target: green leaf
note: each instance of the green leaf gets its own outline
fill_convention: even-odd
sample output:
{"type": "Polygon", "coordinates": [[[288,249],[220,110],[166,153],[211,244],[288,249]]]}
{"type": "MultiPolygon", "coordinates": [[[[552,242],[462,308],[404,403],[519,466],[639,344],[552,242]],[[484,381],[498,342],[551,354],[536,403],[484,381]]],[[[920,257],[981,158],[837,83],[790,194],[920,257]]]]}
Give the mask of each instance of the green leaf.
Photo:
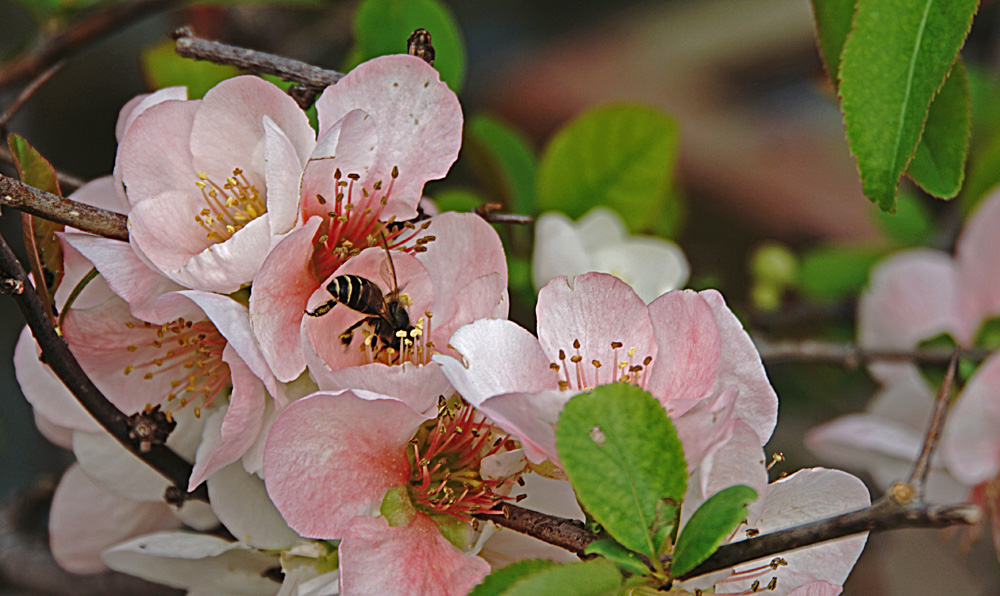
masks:
{"type": "Polygon", "coordinates": [[[356,46],[352,51],[345,69],[349,70],[360,63],[379,56],[393,54],[405,54],[407,50],[407,41],[415,29],[424,28],[431,34],[431,41],[435,51],[434,65],[441,77],[456,93],[460,91],[464,80],[465,58],[464,44],[455,20],[447,7],[436,0],[363,0],[357,10],[354,29],[356,46]]]}
{"type": "Polygon", "coordinates": [[[614,562],[621,568],[635,575],[648,575],[651,570],[636,553],[627,549],[615,541],[610,539],[603,539],[592,542],[586,547],[584,552],[588,555],[593,554],[600,555],[614,562]]]}
{"type": "Polygon", "coordinates": [[[233,66],[216,64],[209,62],[190,59],[179,56],[174,52],[174,41],[168,40],[149,47],[143,51],[140,58],[144,77],[148,86],[154,90],[172,86],[187,86],[188,96],[191,100],[202,98],[210,89],[220,82],[241,74],[240,70],[233,66]]]}
{"type": "Polygon", "coordinates": [[[572,121],[551,140],[542,157],[537,178],[538,211],[560,210],[575,220],[597,205],[604,205],[619,213],[633,232],[653,228],[661,215],[672,187],[679,140],[678,126],[674,120],[657,109],[635,104],[611,104],[592,109],[572,121]]]}
{"type": "MultiPolygon", "coordinates": [[[[35,280],[44,279],[44,288],[39,288],[42,301],[51,313],[55,313],[53,297],[63,277],[63,255],[56,233],[64,231],[64,225],[27,214],[22,214],[22,225],[23,239],[35,280]]],[[[8,137],[8,145],[21,181],[28,185],[61,197],[57,174],[53,166],[34,148],[23,137],[11,133],[8,137]]]]}
{"type": "Polygon", "coordinates": [[[613,596],[618,594],[622,580],[621,574],[612,562],[601,559],[596,559],[591,561],[569,564],[560,564],[550,561],[528,560],[512,564],[492,574],[470,592],[469,596],[563,596],[569,594],[576,596],[613,596]]]}
{"type": "Polygon", "coordinates": [[[969,146],[971,114],[968,79],[962,62],[959,58],[930,106],[923,132],[907,171],[910,178],[929,194],[941,198],[949,199],[955,197],[961,188],[969,146]]]}
{"type": "Polygon", "coordinates": [[[677,541],[670,573],[674,577],[682,576],[709,557],[746,518],[746,506],[757,498],[757,493],[747,486],[737,485],[725,489],[713,495],[698,508],[681,531],[677,541]]]}
{"type": "Polygon", "coordinates": [[[491,573],[478,585],[470,592],[469,596],[500,596],[521,580],[545,570],[560,566],[560,564],[554,561],[541,559],[528,559],[515,562],[491,573]]]}
{"type": "Polygon", "coordinates": [[[440,211],[470,211],[479,207],[485,202],[482,197],[475,192],[470,190],[458,188],[450,188],[438,192],[432,197],[434,202],[440,211]]]}
{"type": "Polygon", "coordinates": [[[856,158],[865,194],[885,211],[894,211],[897,184],[916,149],[932,99],[943,83],[971,26],[972,17],[978,4],[978,0],[859,0],[853,23],[854,27],[844,46],[839,76],[842,107],[850,149],[856,158]]]}
{"type": "Polygon", "coordinates": [[[885,249],[866,246],[848,246],[825,246],[809,251],[802,256],[799,272],[800,289],[808,297],[814,300],[834,300],[857,294],[867,281],[869,269],[885,254],[885,249]]]}
{"type": "Polygon", "coordinates": [[[873,218],[882,230],[900,247],[911,247],[925,244],[930,238],[934,232],[934,216],[930,209],[919,197],[912,193],[903,191],[899,193],[897,199],[897,212],[893,214],[888,214],[873,206],[872,210],[873,218]]]}
{"type": "Polygon", "coordinates": [[[576,490],[578,499],[585,509],[624,547],[655,559],[659,551],[657,540],[664,525],[676,521],[662,518],[663,503],[681,504],[686,489],[687,473],[682,446],[673,425],[661,404],[642,388],[616,383],[596,387],[592,392],[578,395],[568,402],[560,416],[556,431],[556,445],[565,472],[576,490]]]}
{"type": "Polygon", "coordinates": [[[463,145],[464,155],[468,156],[491,193],[512,212],[527,214],[535,212],[535,180],[537,167],[535,154],[530,144],[519,131],[495,117],[480,114],[471,118],[466,128],[466,141],[463,145]]]}
{"type": "Polygon", "coordinates": [[[819,43],[820,54],[829,78],[835,86],[839,83],[838,74],[841,56],[844,44],[850,31],[855,8],[855,0],[812,0],[813,9],[819,43]]]}

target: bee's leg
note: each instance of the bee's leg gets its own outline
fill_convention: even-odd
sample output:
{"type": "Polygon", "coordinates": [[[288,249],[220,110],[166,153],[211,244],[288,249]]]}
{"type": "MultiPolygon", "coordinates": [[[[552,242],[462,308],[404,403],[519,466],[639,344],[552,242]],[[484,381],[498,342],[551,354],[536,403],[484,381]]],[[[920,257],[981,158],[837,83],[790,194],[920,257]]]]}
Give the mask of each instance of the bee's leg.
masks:
{"type": "Polygon", "coordinates": [[[343,332],[339,336],[340,340],[346,345],[350,344],[353,338],[353,331],[363,324],[369,322],[369,318],[363,318],[348,328],[343,332]]]}
{"type": "Polygon", "coordinates": [[[328,312],[337,304],[336,300],[331,299],[318,307],[313,311],[306,310],[305,313],[310,316],[317,317],[324,315],[328,312]]]}

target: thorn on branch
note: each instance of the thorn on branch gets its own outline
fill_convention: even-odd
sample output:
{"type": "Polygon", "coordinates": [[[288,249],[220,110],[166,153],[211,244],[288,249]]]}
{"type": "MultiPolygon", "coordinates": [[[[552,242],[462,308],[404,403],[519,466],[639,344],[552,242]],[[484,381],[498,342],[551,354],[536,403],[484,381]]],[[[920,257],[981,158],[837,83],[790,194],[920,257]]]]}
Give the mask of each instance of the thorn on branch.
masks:
{"type": "Polygon", "coordinates": [[[414,31],[407,40],[407,52],[409,55],[419,57],[433,67],[435,56],[435,52],[431,40],[431,35],[426,29],[420,28],[414,31]]]}
{"type": "Polygon", "coordinates": [[[24,283],[17,279],[8,277],[0,278],[0,293],[11,295],[20,295],[24,290],[24,283]]]}
{"type": "Polygon", "coordinates": [[[160,405],[130,415],[127,420],[130,427],[129,436],[137,445],[141,453],[148,453],[154,445],[163,445],[172,431],[176,428],[177,423],[171,416],[160,410],[160,405]]]}

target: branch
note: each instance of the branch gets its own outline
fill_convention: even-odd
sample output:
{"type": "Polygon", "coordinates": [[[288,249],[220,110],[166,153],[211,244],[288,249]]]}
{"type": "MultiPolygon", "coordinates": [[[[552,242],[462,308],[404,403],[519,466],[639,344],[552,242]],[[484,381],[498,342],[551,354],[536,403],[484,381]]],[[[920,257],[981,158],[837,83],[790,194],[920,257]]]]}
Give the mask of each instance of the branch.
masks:
{"type": "Polygon", "coordinates": [[[345,74],[314,66],[307,63],[264,52],[253,50],[196,37],[190,27],[182,27],[169,34],[175,41],[175,51],[178,55],[189,58],[208,61],[218,64],[231,65],[254,74],[270,74],[299,84],[289,89],[289,93],[303,109],[307,109],[325,88],[336,83],[345,74]]]}
{"type": "Polygon", "coordinates": [[[502,507],[502,514],[479,514],[475,516],[478,520],[490,521],[498,525],[533,537],[548,543],[562,548],[582,557],[587,546],[601,537],[585,529],[579,521],[550,515],[523,508],[506,502],[502,507]]]}
{"type": "Polygon", "coordinates": [[[12,207],[21,211],[101,236],[128,242],[127,216],[74,201],[29,186],[6,176],[0,175],[0,206],[12,207]]]}
{"type": "Polygon", "coordinates": [[[499,210],[503,205],[499,203],[485,203],[472,211],[488,222],[524,225],[532,223],[535,220],[529,216],[516,214],[500,213],[499,210]]]}
{"type": "Polygon", "coordinates": [[[136,0],[128,2],[114,3],[107,9],[90,14],[53,37],[48,38],[31,51],[21,55],[5,64],[0,71],[0,90],[38,75],[75,50],[133,21],[181,3],[181,0],[136,0]]]}
{"type": "MultiPolygon", "coordinates": [[[[0,236],[0,288],[8,289],[18,305],[42,351],[41,359],[47,364],[92,416],[126,448],[184,491],[193,467],[169,448],[160,444],[143,444],[131,437],[137,429],[130,424],[127,416],[117,409],[100,391],[87,376],[74,357],[66,343],[53,326],[48,314],[23,269],[5,241],[0,236]]],[[[191,493],[187,497],[207,501],[207,490],[203,484],[191,493]]]]}
{"type": "MultiPolygon", "coordinates": [[[[920,348],[908,350],[890,350],[866,349],[853,344],[830,343],[810,340],[771,342],[756,337],[755,342],[762,359],[770,364],[783,363],[798,363],[831,364],[850,368],[876,361],[905,361],[920,364],[947,364],[951,359],[954,349],[920,348]]],[[[978,362],[985,360],[991,352],[984,349],[973,348],[960,350],[958,356],[962,359],[978,362]]]]}
{"type": "Polygon", "coordinates": [[[955,350],[947,369],[946,374],[938,393],[933,414],[926,433],[920,455],[915,463],[908,482],[915,492],[918,500],[923,499],[926,482],[930,467],[930,463],[934,450],[943,430],[951,400],[952,391],[958,363],[958,350],[955,350]]]}
{"type": "Polygon", "coordinates": [[[865,509],[778,531],[722,546],[701,564],[677,579],[683,580],[728,568],[746,562],[815,544],[864,532],[874,532],[906,528],[940,528],[963,524],[970,525],[978,523],[981,517],[981,510],[976,505],[960,505],[950,506],[913,503],[903,504],[888,496],[865,509]]]}

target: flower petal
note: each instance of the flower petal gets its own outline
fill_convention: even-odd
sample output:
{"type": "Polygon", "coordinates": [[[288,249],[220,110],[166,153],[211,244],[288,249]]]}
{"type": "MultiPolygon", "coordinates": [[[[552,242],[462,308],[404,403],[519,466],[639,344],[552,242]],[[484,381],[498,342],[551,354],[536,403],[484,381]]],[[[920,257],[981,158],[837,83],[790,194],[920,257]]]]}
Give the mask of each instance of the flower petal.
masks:
{"type": "Polygon", "coordinates": [[[275,555],[257,552],[238,542],[229,542],[211,535],[182,532],[161,532],[140,537],[106,550],[102,556],[106,564],[113,569],[151,581],[179,588],[197,589],[199,594],[216,594],[220,596],[273,596],[278,586],[270,577],[270,573],[281,564],[275,555]]]}
{"type": "Polygon", "coordinates": [[[304,163],[296,153],[295,148],[283,130],[268,116],[264,116],[264,151],[267,211],[269,215],[270,232],[273,237],[290,232],[297,222],[299,209],[299,189],[304,163]]]}
{"type": "Polygon", "coordinates": [[[579,389],[613,381],[611,377],[618,377],[617,362],[627,362],[631,365],[648,365],[647,358],[656,359],[657,348],[646,305],[627,284],[608,274],[588,273],[571,278],[556,278],[539,292],[536,310],[539,342],[551,362],[561,363],[560,376],[566,375],[570,384],[579,389]],[[570,365],[569,359],[579,355],[583,366],[570,365]],[[612,348],[612,342],[620,342],[624,347],[617,349],[612,348]],[[605,369],[601,370],[593,361],[598,361],[605,369]],[[582,383],[573,379],[578,375],[582,383]]]}
{"type": "Polygon", "coordinates": [[[496,425],[520,439],[527,458],[535,464],[548,459],[560,466],[560,462],[556,450],[554,428],[563,407],[577,393],[570,391],[548,390],[532,393],[514,393],[491,397],[478,405],[477,409],[491,419],[496,425]]]}
{"type": "Polygon", "coordinates": [[[189,194],[196,194],[195,182],[197,178],[192,162],[189,140],[193,123],[201,101],[181,101],[167,100],[150,107],[132,122],[121,141],[116,158],[116,171],[125,186],[129,203],[134,206],[140,201],[166,192],[187,190],[189,194]]]}
{"type": "Polygon", "coordinates": [[[613,274],[629,284],[644,301],[648,303],[667,292],[683,287],[688,280],[690,269],[685,255],[677,245],[669,241],[652,237],[635,237],[621,243],[605,247],[595,252],[593,258],[594,270],[613,274]]]}
{"type": "Polygon", "coordinates": [[[336,394],[320,392],[291,404],[284,409],[269,431],[264,454],[264,476],[269,494],[289,526],[304,537],[321,538],[341,538],[344,527],[351,518],[376,512],[387,489],[406,484],[410,476],[410,466],[406,454],[406,446],[416,430],[426,419],[401,402],[389,399],[363,399],[351,392],[336,394]]]}
{"type": "Polygon", "coordinates": [[[548,212],[541,215],[535,222],[535,239],[532,260],[532,279],[536,289],[540,289],[556,277],[563,276],[571,277],[594,270],[584,239],[578,232],[570,219],[560,212],[548,212]]]}
{"type": "Polygon", "coordinates": [[[506,320],[484,319],[462,327],[451,336],[450,345],[458,354],[462,361],[448,356],[435,356],[434,361],[441,365],[445,375],[465,400],[475,406],[496,395],[517,392],[533,392],[557,388],[556,378],[549,366],[550,362],[535,337],[515,323],[506,320]]]}
{"type": "Polygon", "coordinates": [[[194,121],[190,135],[191,154],[198,170],[223,180],[231,175],[233,168],[240,167],[248,176],[265,171],[264,162],[265,116],[283,131],[296,151],[300,163],[304,163],[315,143],[315,136],[304,113],[290,97],[276,86],[255,76],[240,76],[222,81],[206,93],[194,121]]]}
{"type": "Polygon", "coordinates": [[[720,333],[711,306],[700,294],[690,290],[670,292],[649,304],[649,313],[657,346],[657,355],[649,371],[648,389],[664,406],[671,416],[679,416],[695,405],[699,399],[709,396],[715,388],[721,351],[720,333]]]}
{"type": "Polygon", "coordinates": [[[230,533],[244,543],[261,550],[278,550],[290,547],[298,540],[298,536],[287,525],[267,495],[264,481],[256,475],[248,474],[240,463],[236,462],[219,470],[207,480],[207,485],[211,504],[214,511],[230,533]]]}
{"type": "Polygon", "coordinates": [[[325,216],[330,210],[329,203],[320,203],[318,196],[322,196],[325,201],[334,201],[338,194],[345,191],[337,185],[351,174],[357,174],[360,178],[358,182],[369,191],[374,182],[368,178],[375,158],[375,149],[377,145],[376,125],[373,119],[362,110],[351,110],[322,135],[304,170],[302,181],[302,215],[304,220],[316,215],[325,216]],[[340,177],[335,174],[339,169],[340,177]]]}
{"type": "Polygon", "coordinates": [[[718,326],[721,343],[721,355],[718,372],[718,387],[722,389],[732,386],[739,388],[735,409],[736,416],[750,425],[761,439],[761,445],[767,444],[776,424],[778,409],[778,398],[769,381],[758,351],[740,322],[727,306],[721,294],[713,290],[707,290],[699,293],[711,307],[718,326]]]}
{"type": "Polygon", "coordinates": [[[316,102],[321,134],[352,110],[360,108],[374,118],[378,141],[377,156],[373,171],[384,177],[397,166],[400,176],[394,183],[391,199],[383,215],[406,220],[413,217],[426,181],[443,177],[457,157],[461,141],[463,117],[457,97],[440,79],[438,72],[419,58],[402,55],[391,55],[373,59],[356,67],[335,85],[328,87],[316,102]]]}
{"type": "Polygon", "coordinates": [[[490,565],[481,558],[463,553],[446,540],[429,517],[419,513],[408,525],[390,528],[384,518],[355,517],[347,526],[339,550],[341,565],[341,596],[378,594],[384,596],[420,594],[447,596],[463,596],[490,572],[490,565]]]}
{"type": "Polygon", "coordinates": [[[41,416],[47,421],[58,427],[93,432],[99,431],[101,427],[64,385],[50,368],[40,361],[41,352],[34,339],[29,328],[25,326],[16,345],[13,359],[16,377],[22,392],[35,411],[37,416],[41,416]]]}
{"type": "MultiPolygon", "coordinates": [[[[956,251],[956,263],[960,292],[962,321],[968,324],[977,325],[985,319],[1000,313],[1000,283],[996,277],[997,263],[1000,258],[1000,238],[996,232],[1000,227],[1000,194],[995,192],[982,202],[969,219],[958,241],[956,251]]],[[[966,331],[975,332],[975,327],[966,331]]],[[[933,291],[943,291],[939,287],[933,291]]]]}
{"type": "Polygon", "coordinates": [[[171,512],[169,506],[161,500],[157,502],[145,502],[128,499],[103,491],[91,482],[77,464],[67,470],[55,492],[49,516],[50,545],[53,555],[60,566],[71,572],[85,574],[101,572],[107,568],[100,558],[101,551],[125,539],[157,530],[179,527],[180,523],[171,512]]]}
{"type": "Polygon", "coordinates": [[[419,365],[404,363],[399,366],[386,366],[380,363],[367,364],[369,365],[352,366],[334,370],[319,370],[313,367],[311,370],[320,389],[326,391],[340,391],[346,389],[367,391],[394,398],[405,403],[418,412],[429,412],[429,408],[437,408],[439,395],[450,396],[453,391],[451,385],[439,366],[435,364],[419,365]]]}
{"type": "Polygon", "coordinates": [[[1000,470],[1000,438],[997,433],[1000,422],[1000,355],[992,355],[979,367],[962,392],[947,421],[942,441],[942,450],[950,472],[960,481],[970,486],[995,478],[1000,470]]]}
{"type": "Polygon", "coordinates": [[[312,218],[302,227],[289,234],[271,251],[254,280],[249,307],[251,325],[264,357],[279,381],[290,382],[302,373],[306,365],[302,345],[301,323],[304,317],[308,298],[320,286],[309,270],[309,262],[312,255],[312,240],[320,224],[320,218],[312,218]]]}

